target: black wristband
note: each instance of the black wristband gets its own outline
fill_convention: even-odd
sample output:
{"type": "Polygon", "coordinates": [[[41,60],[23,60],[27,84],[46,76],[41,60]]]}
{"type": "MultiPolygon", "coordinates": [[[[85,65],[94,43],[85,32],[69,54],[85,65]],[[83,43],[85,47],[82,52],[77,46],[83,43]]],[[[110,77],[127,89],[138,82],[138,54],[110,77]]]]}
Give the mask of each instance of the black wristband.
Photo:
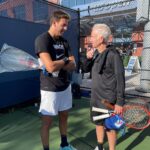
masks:
{"type": "Polygon", "coordinates": [[[69,63],[69,58],[68,57],[64,57],[62,60],[64,61],[65,65],[69,63]]]}

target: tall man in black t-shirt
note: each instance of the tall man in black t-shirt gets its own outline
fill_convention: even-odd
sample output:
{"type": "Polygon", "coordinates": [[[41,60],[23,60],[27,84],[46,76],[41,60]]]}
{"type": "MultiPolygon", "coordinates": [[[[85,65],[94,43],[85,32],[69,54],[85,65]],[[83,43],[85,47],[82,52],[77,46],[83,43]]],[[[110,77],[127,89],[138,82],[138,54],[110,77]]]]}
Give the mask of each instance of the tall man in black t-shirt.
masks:
{"type": "MultiPolygon", "coordinates": [[[[122,107],[124,103],[124,92],[125,88],[124,69],[123,64],[120,56],[118,52],[113,47],[109,46],[108,45],[108,41],[111,34],[111,30],[110,29],[107,25],[103,24],[95,24],[92,29],[91,36],[91,42],[94,49],[92,49],[87,52],[87,60],[83,68],[84,71],[87,72],[92,70],[92,81],[91,102],[91,106],[103,108],[108,109],[102,102],[102,100],[107,100],[116,107],[114,110],[116,114],[118,114],[122,113],[122,107]]],[[[95,150],[103,150],[104,130],[105,132],[104,120],[100,121],[95,121],[96,126],[96,130],[98,145],[95,150]]],[[[107,130],[106,128],[106,133],[108,138],[109,148],[109,150],[115,150],[116,140],[116,131],[114,130],[107,130]]],[[[91,117],[95,116],[100,114],[91,111],[91,117]]]]}
{"type": "Polygon", "coordinates": [[[67,137],[67,125],[68,111],[72,106],[72,101],[71,88],[70,83],[68,79],[68,72],[73,71],[75,68],[75,61],[74,57],[71,52],[67,41],[62,37],[63,33],[67,30],[69,19],[70,21],[70,17],[66,12],[60,11],[56,11],[51,15],[50,27],[48,31],[38,36],[35,41],[35,51],[39,59],[41,66],[40,76],[41,86],[41,102],[39,111],[42,115],[42,122],[41,137],[44,150],[49,150],[49,130],[51,126],[53,116],[57,115],[58,113],[59,119],[59,126],[61,137],[61,141],[60,150],[73,150],[72,146],[68,144],[67,137]]]}

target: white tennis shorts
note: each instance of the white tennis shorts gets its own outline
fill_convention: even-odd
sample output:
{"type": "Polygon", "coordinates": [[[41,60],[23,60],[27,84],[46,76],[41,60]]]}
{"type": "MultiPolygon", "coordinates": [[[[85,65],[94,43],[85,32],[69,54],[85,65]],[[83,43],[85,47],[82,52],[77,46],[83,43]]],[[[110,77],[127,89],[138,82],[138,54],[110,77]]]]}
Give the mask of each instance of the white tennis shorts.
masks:
{"type": "Polygon", "coordinates": [[[72,108],[72,100],[71,85],[69,85],[67,89],[63,91],[59,92],[45,91],[41,90],[41,100],[39,112],[43,115],[46,115],[53,116],[57,115],[59,111],[62,111],[67,110],[71,108],[72,108]]]}

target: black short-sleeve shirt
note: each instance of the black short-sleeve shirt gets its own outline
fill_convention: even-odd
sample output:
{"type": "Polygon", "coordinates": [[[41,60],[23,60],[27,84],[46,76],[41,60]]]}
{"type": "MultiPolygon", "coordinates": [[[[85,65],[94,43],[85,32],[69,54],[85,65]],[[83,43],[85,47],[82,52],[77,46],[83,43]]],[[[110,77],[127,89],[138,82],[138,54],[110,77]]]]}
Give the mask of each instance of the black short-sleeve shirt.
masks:
{"type": "MultiPolygon", "coordinates": [[[[54,40],[48,32],[45,32],[37,37],[35,41],[35,52],[39,58],[39,53],[44,52],[48,52],[50,55],[53,61],[63,59],[61,58],[67,57],[71,55],[71,51],[68,42],[62,37],[60,37],[54,40]]],[[[62,69],[56,72],[50,73],[48,74],[50,75],[44,75],[42,71],[40,72],[41,90],[50,91],[52,91],[57,92],[62,91],[66,89],[70,83],[68,79],[68,72],[62,69]]]]}

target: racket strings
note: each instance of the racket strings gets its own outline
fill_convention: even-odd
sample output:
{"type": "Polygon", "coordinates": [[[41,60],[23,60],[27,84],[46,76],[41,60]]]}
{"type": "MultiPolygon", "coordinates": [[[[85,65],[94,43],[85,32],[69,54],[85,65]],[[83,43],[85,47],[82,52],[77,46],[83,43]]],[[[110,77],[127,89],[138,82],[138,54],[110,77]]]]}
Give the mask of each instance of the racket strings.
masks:
{"type": "Polygon", "coordinates": [[[123,113],[123,117],[126,122],[126,123],[128,126],[132,126],[136,128],[140,128],[139,129],[144,127],[148,125],[150,119],[147,111],[144,109],[140,107],[131,107],[126,109],[125,109],[123,113]]]}
{"type": "Polygon", "coordinates": [[[124,106],[127,107],[125,106],[130,107],[131,107],[131,105],[135,106],[142,107],[145,109],[149,109],[149,104],[144,100],[133,100],[135,101],[131,100],[127,102],[126,103],[124,106]]]}

